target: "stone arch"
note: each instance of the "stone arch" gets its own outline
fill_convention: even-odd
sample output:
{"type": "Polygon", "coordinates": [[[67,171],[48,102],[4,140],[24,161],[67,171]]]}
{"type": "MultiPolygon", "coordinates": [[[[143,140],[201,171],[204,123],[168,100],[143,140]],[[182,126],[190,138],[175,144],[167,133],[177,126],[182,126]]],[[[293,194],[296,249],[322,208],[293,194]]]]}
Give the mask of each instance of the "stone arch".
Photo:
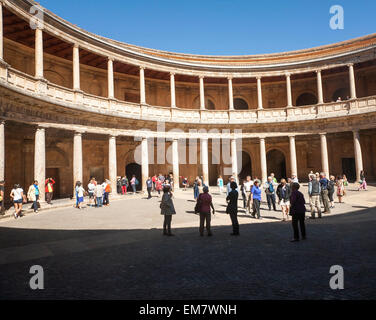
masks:
{"type": "Polygon", "coordinates": [[[347,100],[350,95],[349,93],[349,89],[347,88],[342,88],[344,87],[340,88],[339,88],[335,91],[334,92],[332,96],[332,101],[336,102],[339,97],[340,97],[342,101],[347,100]]]}
{"type": "Polygon", "coordinates": [[[286,170],[286,158],[285,153],[281,150],[277,148],[273,148],[268,151],[266,155],[267,161],[267,166],[268,174],[273,172],[278,181],[282,178],[286,178],[287,177],[286,170]]]}
{"type": "Polygon", "coordinates": [[[249,109],[249,105],[247,101],[242,97],[235,97],[234,100],[234,109],[237,110],[247,110],[249,109]]]}
{"type": "Polygon", "coordinates": [[[295,106],[296,105],[297,106],[314,105],[318,103],[318,100],[315,94],[311,92],[303,92],[297,97],[295,106]]]}
{"type": "Polygon", "coordinates": [[[44,70],[44,75],[46,79],[52,83],[60,86],[67,87],[67,84],[65,78],[58,72],[53,70],[47,69],[48,70],[44,70]]]}
{"type": "MultiPolygon", "coordinates": [[[[205,98],[205,109],[208,110],[215,110],[215,106],[216,106],[214,98],[208,95],[206,95],[205,98]]],[[[192,104],[193,108],[198,109],[200,109],[200,96],[196,96],[194,99],[192,104]]]]}

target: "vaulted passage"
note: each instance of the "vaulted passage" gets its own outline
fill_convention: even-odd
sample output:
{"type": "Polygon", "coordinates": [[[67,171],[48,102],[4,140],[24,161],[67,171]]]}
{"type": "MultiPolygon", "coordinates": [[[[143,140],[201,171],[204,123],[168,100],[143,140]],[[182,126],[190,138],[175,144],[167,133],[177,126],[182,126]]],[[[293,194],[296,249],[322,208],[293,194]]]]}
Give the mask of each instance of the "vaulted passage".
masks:
{"type": "Polygon", "coordinates": [[[276,149],[273,149],[268,152],[267,153],[267,163],[268,173],[274,173],[278,181],[282,178],[286,178],[287,177],[286,172],[286,160],[284,154],[280,151],[276,149]]]}

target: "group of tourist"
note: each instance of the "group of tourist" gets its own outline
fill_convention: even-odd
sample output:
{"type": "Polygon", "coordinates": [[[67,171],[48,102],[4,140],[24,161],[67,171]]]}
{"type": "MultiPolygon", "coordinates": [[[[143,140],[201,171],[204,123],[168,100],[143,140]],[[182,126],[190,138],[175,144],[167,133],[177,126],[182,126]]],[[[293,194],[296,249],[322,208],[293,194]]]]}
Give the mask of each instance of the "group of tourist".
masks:
{"type": "Polygon", "coordinates": [[[89,182],[87,188],[87,192],[80,181],[77,181],[75,187],[75,194],[76,202],[75,207],[78,209],[82,209],[82,204],[84,201],[84,196],[88,195],[89,199],[89,204],[87,205],[98,208],[104,206],[109,206],[110,202],[109,201],[109,196],[112,191],[110,180],[106,179],[101,183],[96,181],[95,177],[92,177],[89,182]]]}

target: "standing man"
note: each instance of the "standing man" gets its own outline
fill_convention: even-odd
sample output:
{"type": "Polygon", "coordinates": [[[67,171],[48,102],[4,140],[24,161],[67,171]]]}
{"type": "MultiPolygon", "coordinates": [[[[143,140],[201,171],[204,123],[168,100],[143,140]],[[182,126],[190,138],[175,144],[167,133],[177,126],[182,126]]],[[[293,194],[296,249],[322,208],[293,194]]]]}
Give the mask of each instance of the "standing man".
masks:
{"type": "Polygon", "coordinates": [[[5,192],[4,194],[5,188],[4,190],[5,181],[0,181],[0,215],[4,215],[5,214],[4,205],[5,200],[4,198],[5,192]]]}
{"type": "Polygon", "coordinates": [[[55,183],[55,181],[51,178],[47,178],[45,182],[45,187],[46,201],[48,204],[52,204],[51,201],[53,197],[53,186],[55,183]]]}
{"type": "Polygon", "coordinates": [[[244,189],[246,196],[247,200],[246,209],[246,213],[250,213],[250,209],[251,195],[251,190],[253,185],[253,181],[251,180],[251,176],[247,176],[246,178],[246,182],[244,184],[244,189]]]}
{"type": "Polygon", "coordinates": [[[277,186],[278,185],[274,183],[272,178],[270,175],[267,179],[267,181],[264,186],[266,194],[269,211],[271,211],[271,206],[273,206],[273,210],[276,211],[276,202],[275,191],[277,186]]]}
{"type": "Polygon", "coordinates": [[[316,177],[315,174],[310,174],[309,178],[310,180],[308,184],[308,192],[310,199],[311,215],[310,219],[315,219],[315,211],[316,209],[318,214],[318,218],[322,218],[321,211],[320,200],[321,188],[320,181],[319,177],[316,177]]]}
{"type": "Polygon", "coordinates": [[[237,217],[238,209],[238,198],[237,183],[233,180],[230,184],[231,191],[229,193],[226,199],[226,200],[228,204],[227,206],[226,213],[230,215],[231,220],[233,229],[233,233],[230,234],[234,236],[239,236],[239,225],[237,217]]]}
{"type": "Polygon", "coordinates": [[[320,176],[321,194],[322,201],[324,206],[324,213],[330,214],[331,213],[329,204],[328,189],[329,180],[326,177],[325,173],[321,171],[320,176]]]}
{"type": "Polygon", "coordinates": [[[152,177],[148,177],[148,179],[146,181],[146,185],[148,194],[148,198],[146,199],[150,199],[152,198],[151,193],[152,188],[153,186],[153,182],[151,178],[152,177]]]}
{"type": "Polygon", "coordinates": [[[292,224],[294,233],[294,237],[291,242],[299,241],[299,230],[298,225],[300,226],[300,230],[303,241],[306,239],[305,218],[305,212],[306,212],[304,195],[298,191],[300,186],[298,182],[293,182],[292,187],[292,191],[290,199],[291,206],[290,213],[292,217],[292,224]]]}

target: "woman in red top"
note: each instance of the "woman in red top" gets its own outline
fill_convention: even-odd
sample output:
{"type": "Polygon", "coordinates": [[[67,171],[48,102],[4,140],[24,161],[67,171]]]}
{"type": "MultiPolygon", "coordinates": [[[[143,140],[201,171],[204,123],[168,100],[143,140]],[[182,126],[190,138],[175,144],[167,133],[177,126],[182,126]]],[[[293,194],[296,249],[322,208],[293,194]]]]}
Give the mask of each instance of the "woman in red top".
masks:
{"type": "Polygon", "coordinates": [[[198,198],[195,210],[195,212],[199,212],[200,216],[200,226],[199,228],[200,236],[203,236],[204,232],[204,227],[205,221],[206,219],[206,227],[208,235],[208,236],[212,236],[211,229],[211,212],[210,208],[212,208],[213,215],[215,214],[215,210],[212,202],[212,198],[210,194],[209,195],[209,190],[207,186],[203,186],[203,193],[200,194],[198,198]]]}

